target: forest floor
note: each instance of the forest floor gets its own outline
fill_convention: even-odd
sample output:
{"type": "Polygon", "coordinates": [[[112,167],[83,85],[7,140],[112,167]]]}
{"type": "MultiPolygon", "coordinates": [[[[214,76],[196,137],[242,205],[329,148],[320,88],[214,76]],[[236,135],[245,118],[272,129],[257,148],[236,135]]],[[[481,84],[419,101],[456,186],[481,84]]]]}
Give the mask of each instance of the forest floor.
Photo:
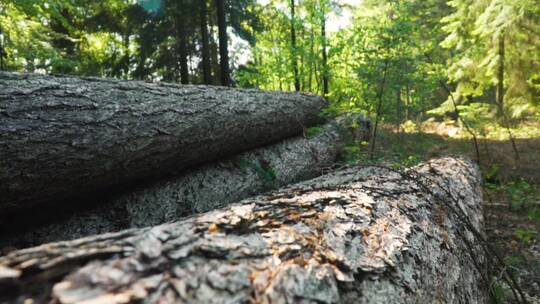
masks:
{"type": "MultiPolygon", "coordinates": [[[[507,267],[515,274],[524,292],[531,296],[530,301],[540,304],[540,122],[530,122],[512,130],[520,159],[516,159],[511,143],[508,139],[506,130],[497,130],[497,132],[485,132],[486,136],[478,139],[480,158],[480,164],[484,178],[484,209],[486,224],[486,233],[488,242],[493,245],[505,262],[507,267]]],[[[407,166],[435,157],[452,154],[465,155],[473,159],[477,158],[473,142],[465,132],[450,123],[428,121],[415,129],[397,132],[396,126],[383,125],[376,142],[375,162],[407,166]]],[[[349,153],[357,159],[367,159],[369,146],[365,143],[350,147],[349,153]]],[[[512,302],[500,292],[498,301],[505,303],[512,302]]],[[[494,288],[501,288],[495,281],[494,288]]],[[[498,274],[492,274],[495,278],[498,274]]]]}

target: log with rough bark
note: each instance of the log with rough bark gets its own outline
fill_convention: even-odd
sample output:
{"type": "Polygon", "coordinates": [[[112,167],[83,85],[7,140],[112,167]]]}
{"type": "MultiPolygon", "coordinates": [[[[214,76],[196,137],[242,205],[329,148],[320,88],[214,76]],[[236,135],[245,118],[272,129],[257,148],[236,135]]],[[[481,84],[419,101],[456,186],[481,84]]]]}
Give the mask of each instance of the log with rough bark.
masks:
{"type": "Polygon", "coordinates": [[[0,258],[0,292],[3,301],[22,302],[28,299],[58,303],[127,303],[144,299],[145,303],[235,303],[239,302],[292,303],[486,303],[486,289],[481,286],[485,259],[475,237],[482,226],[480,173],[476,165],[467,160],[449,157],[434,160],[401,173],[392,169],[379,167],[349,168],[322,176],[272,193],[245,200],[226,208],[190,217],[175,223],[96,236],[65,242],[53,243],[14,252],[0,258]]]}
{"type": "Polygon", "coordinates": [[[367,122],[357,115],[357,119],[340,118],[321,127],[308,129],[308,134],[294,138],[272,145],[245,152],[226,160],[214,163],[210,163],[184,173],[180,176],[170,178],[102,202],[97,207],[85,210],[65,210],[62,216],[58,207],[53,214],[42,214],[42,219],[49,221],[36,225],[37,218],[27,216],[23,219],[18,220],[19,226],[11,225],[10,229],[0,232],[0,248],[11,247],[27,247],[55,241],[68,240],[90,235],[116,231],[136,227],[152,226],[176,220],[184,216],[209,211],[282,186],[321,175],[324,171],[333,165],[344,144],[359,135],[368,133],[367,122]],[[360,121],[364,125],[351,129],[351,123],[360,121]]]}
{"type": "Polygon", "coordinates": [[[0,212],[4,215],[10,210],[37,206],[44,203],[93,197],[102,192],[114,191],[142,180],[152,180],[156,177],[245,150],[275,142],[301,133],[305,128],[321,121],[319,113],[326,103],[323,98],[314,95],[226,88],[222,87],[161,84],[134,81],[0,72],[0,212]]]}

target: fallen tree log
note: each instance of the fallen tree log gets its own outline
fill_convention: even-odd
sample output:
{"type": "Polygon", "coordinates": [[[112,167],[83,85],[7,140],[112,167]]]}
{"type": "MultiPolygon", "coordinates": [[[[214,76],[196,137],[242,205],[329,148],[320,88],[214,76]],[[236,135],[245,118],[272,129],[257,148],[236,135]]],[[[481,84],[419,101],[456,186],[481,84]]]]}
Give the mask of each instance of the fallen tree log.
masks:
{"type": "Polygon", "coordinates": [[[345,143],[363,134],[368,134],[367,121],[357,118],[340,118],[321,127],[308,129],[310,134],[289,139],[276,144],[245,152],[224,161],[206,164],[193,170],[189,170],[178,177],[173,177],[99,203],[96,207],[84,210],[71,210],[67,206],[63,217],[58,207],[53,214],[40,213],[41,220],[26,214],[24,218],[14,219],[12,224],[0,234],[0,248],[11,247],[19,248],[33,246],[48,242],[68,240],[90,235],[118,231],[129,228],[152,226],[176,220],[184,216],[209,211],[282,186],[321,175],[324,170],[332,166],[345,143]],[[353,129],[350,127],[354,121],[363,124],[353,129]],[[44,220],[43,224],[35,224],[44,220]]]}
{"type": "Polygon", "coordinates": [[[187,218],[179,222],[148,228],[134,229],[16,251],[0,258],[0,293],[5,301],[22,301],[28,299],[58,303],[126,303],[144,299],[147,303],[167,302],[214,303],[259,302],[263,303],[306,302],[329,303],[486,303],[486,289],[481,286],[485,259],[474,237],[483,226],[479,169],[468,160],[442,157],[402,173],[382,167],[351,168],[336,172],[265,195],[252,198],[226,208],[187,218]]]}
{"type": "Polygon", "coordinates": [[[222,87],[161,84],[134,81],[0,72],[0,211],[3,216],[10,211],[46,203],[95,197],[102,192],[115,191],[143,180],[149,180],[202,163],[300,134],[305,128],[321,121],[319,113],[325,104],[324,98],[307,94],[235,89],[222,87]]]}

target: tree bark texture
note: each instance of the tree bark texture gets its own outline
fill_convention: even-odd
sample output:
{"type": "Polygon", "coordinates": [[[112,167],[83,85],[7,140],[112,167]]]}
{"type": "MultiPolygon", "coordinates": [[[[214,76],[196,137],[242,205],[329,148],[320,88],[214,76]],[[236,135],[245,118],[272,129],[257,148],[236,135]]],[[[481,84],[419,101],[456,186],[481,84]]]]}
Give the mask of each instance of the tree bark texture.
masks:
{"type": "MultiPolygon", "coordinates": [[[[176,220],[184,216],[213,210],[255,195],[289,184],[318,176],[333,165],[344,144],[352,137],[359,137],[349,129],[350,123],[349,119],[340,119],[323,126],[317,134],[307,138],[303,136],[295,137],[273,145],[245,152],[226,160],[208,164],[186,172],[178,177],[173,177],[99,203],[96,207],[85,210],[63,210],[64,216],[58,207],[53,214],[40,213],[41,220],[27,215],[22,219],[18,219],[0,234],[0,248],[17,248],[33,246],[49,242],[73,239],[90,235],[118,231],[129,228],[152,226],[176,220]]],[[[360,133],[369,134],[365,124],[360,133]]]]}
{"type": "Polygon", "coordinates": [[[72,203],[80,203],[73,198],[85,199],[91,193],[94,200],[96,195],[148,180],[198,164],[271,143],[299,134],[306,128],[321,121],[319,113],[326,103],[323,98],[314,95],[224,88],[220,87],[159,84],[136,81],[9,73],[0,74],[0,211],[4,215],[10,210],[70,199],[72,203]]]}
{"type": "Polygon", "coordinates": [[[226,208],[190,217],[175,223],[90,237],[73,241],[53,243],[14,252],[0,258],[0,293],[5,301],[20,302],[30,298],[38,302],[52,299],[54,303],[128,303],[143,299],[147,302],[230,303],[244,302],[283,303],[486,303],[486,289],[480,286],[484,262],[483,255],[469,228],[481,229],[483,222],[481,208],[480,172],[471,161],[454,158],[440,158],[403,172],[381,167],[348,168],[274,192],[242,201],[226,208]]]}

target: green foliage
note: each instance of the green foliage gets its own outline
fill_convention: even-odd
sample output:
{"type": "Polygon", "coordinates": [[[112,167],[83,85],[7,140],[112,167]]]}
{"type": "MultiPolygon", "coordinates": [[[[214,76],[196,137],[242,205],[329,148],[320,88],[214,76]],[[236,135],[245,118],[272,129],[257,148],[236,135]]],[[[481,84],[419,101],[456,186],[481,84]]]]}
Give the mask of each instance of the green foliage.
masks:
{"type": "Polygon", "coordinates": [[[370,143],[363,141],[358,141],[356,142],[350,143],[344,147],[344,150],[341,156],[343,162],[350,164],[355,164],[359,162],[368,162],[369,159],[366,148],[370,143]]]}
{"type": "Polygon", "coordinates": [[[484,180],[488,183],[491,183],[489,184],[496,182],[497,174],[498,174],[500,169],[499,165],[495,164],[492,164],[489,169],[483,172],[484,176],[484,180]]]}
{"type": "Polygon", "coordinates": [[[407,120],[400,126],[402,127],[404,132],[410,133],[417,132],[420,130],[420,125],[411,120],[407,120]]]}
{"type": "MultiPolygon", "coordinates": [[[[199,0],[109,0],[105,1],[59,0],[39,1],[35,0],[3,1],[0,5],[0,31],[5,37],[2,45],[4,56],[4,69],[9,70],[48,73],[61,73],[174,81],[179,79],[180,46],[185,47],[189,60],[199,55],[198,50],[200,42],[199,31],[199,0]],[[187,34],[186,44],[180,45],[179,27],[187,34]]],[[[228,10],[231,29],[240,37],[253,40],[253,34],[248,29],[256,28],[256,16],[254,10],[255,0],[232,1],[228,10]]],[[[216,30],[214,1],[206,0],[208,8],[207,26],[210,30],[210,48],[216,53],[216,42],[213,34],[216,30]]],[[[201,71],[193,64],[191,76],[193,83],[202,81],[201,71]]],[[[216,75],[219,63],[215,59],[213,69],[216,75]]]]}
{"type": "Polygon", "coordinates": [[[534,184],[532,184],[521,178],[506,182],[502,182],[499,180],[500,166],[495,164],[483,172],[484,178],[484,186],[488,189],[506,194],[510,204],[510,206],[513,211],[520,212],[524,211],[527,212],[530,219],[535,219],[540,220],[540,209],[534,205],[537,190],[534,184]]]}
{"type": "Polygon", "coordinates": [[[531,184],[526,181],[522,179],[518,179],[510,182],[505,185],[505,190],[510,198],[511,204],[511,208],[517,211],[522,210],[526,210],[530,207],[533,202],[534,196],[536,189],[531,184]]]}
{"type": "MultiPolygon", "coordinates": [[[[303,16],[292,21],[289,12],[290,0],[271,0],[267,5],[257,8],[259,25],[262,30],[256,33],[251,51],[251,61],[236,72],[235,76],[239,85],[246,87],[257,87],[265,89],[293,91],[294,87],[293,58],[297,58],[297,64],[302,91],[314,92],[322,95],[322,78],[324,73],[322,63],[322,55],[320,51],[325,40],[321,33],[322,20],[326,21],[328,14],[339,9],[334,2],[325,0],[312,0],[296,1],[296,16],[303,16]],[[290,35],[291,24],[295,26],[296,36],[296,45],[293,50],[290,35]]],[[[329,56],[332,57],[335,53],[334,48],[330,45],[329,56]]]]}
{"type": "Polygon", "coordinates": [[[445,78],[444,65],[425,60],[427,53],[438,62],[444,62],[449,56],[450,52],[440,47],[445,35],[438,20],[451,12],[443,0],[419,1],[364,1],[351,11],[354,17],[349,27],[322,35],[321,26],[332,17],[350,8],[339,1],[305,0],[296,2],[297,17],[293,21],[288,14],[290,1],[274,0],[259,9],[262,32],[255,33],[256,42],[252,47],[251,62],[237,70],[235,75],[239,85],[247,87],[258,87],[273,90],[294,90],[294,63],[291,58],[296,58],[301,90],[322,94],[322,78],[325,73],[330,75],[330,91],[329,96],[332,112],[350,112],[363,113],[370,117],[374,113],[378,94],[383,90],[383,122],[403,122],[432,108],[446,98],[439,85],[439,80],[445,78]],[[328,44],[328,71],[324,71],[321,49],[324,42],[328,44]],[[290,38],[291,25],[296,29],[296,43],[293,50],[290,38]],[[381,86],[384,67],[388,69],[384,91],[381,86]]]}
{"type": "Polygon", "coordinates": [[[503,304],[508,303],[508,299],[501,284],[498,282],[494,282],[491,286],[490,290],[492,303],[495,304],[503,304]]]}
{"type": "Polygon", "coordinates": [[[253,168],[257,173],[262,180],[267,184],[272,185],[275,183],[277,177],[276,173],[274,169],[270,167],[266,167],[258,164],[254,164],[253,168]]]}
{"type": "MultiPolygon", "coordinates": [[[[290,16],[290,0],[230,0],[227,7],[231,41],[243,41],[230,52],[236,86],[288,91],[295,89],[295,65],[301,90],[326,96],[331,102],[329,113],[355,112],[373,118],[379,97],[382,101],[382,123],[399,125],[422,117],[426,114],[443,117],[454,113],[454,107],[441,81],[451,89],[463,117],[481,136],[505,136],[494,123],[501,117],[494,103],[498,69],[504,60],[504,106],[516,117],[540,118],[540,17],[540,0],[430,0],[386,1],[295,0],[295,19],[290,16]],[[338,28],[332,27],[333,22],[342,21],[346,12],[352,19],[338,28]],[[503,38],[506,44],[504,56],[499,55],[499,42],[503,38]],[[329,78],[330,93],[323,92],[325,78],[329,78]],[[292,43],[291,28],[295,28],[296,42],[292,43]]],[[[0,30],[3,35],[4,69],[46,73],[64,73],[179,82],[181,50],[186,51],[190,83],[203,83],[201,56],[202,38],[199,0],[118,0],[96,1],[70,0],[23,0],[2,2],[0,6],[0,30]],[[186,32],[185,43],[179,36],[179,32],[186,32]]],[[[206,0],[207,23],[212,83],[218,83],[219,65],[214,0],[206,0]]],[[[530,136],[540,136],[537,131],[530,136]]]]}
{"type": "Polygon", "coordinates": [[[450,62],[449,72],[450,80],[457,83],[455,94],[458,100],[465,100],[469,98],[482,99],[492,102],[495,87],[500,81],[498,77],[499,68],[504,61],[505,107],[511,111],[514,117],[518,117],[534,113],[534,108],[539,102],[538,77],[540,62],[540,35],[532,28],[538,28],[540,21],[538,8],[540,3],[536,0],[517,1],[513,0],[453,0],[448,2],[453,9],[452,13],[443,19],[445,32],[447,36],[442,45],[455,52],[450,62]],[[501,55],[500,41],[504,41],[504,50],[501,55]]]}
{"type": "Polygon", "coordinates": [[[402,122],[409,119],[409,115],[416,115],[429,109],[438,98],[439,90],[438,81],[443,75],[440,65],[432,63],[426,60],[426,53],[445,56],[437,42],[441,40],[440,29],[435,20],[440,12],[436,7],[445,9],[444,1],[430,1],[426,3],[422,1],[384,1],[366,1],[366,10],[358,14],[353,30],[356,34],[364,37],[355,47],[360,53],[357,67],[358,77],[365,87],[359,93],[363,102],[357,103],[358,107],[368,113],[373,113],[375,109],[375,103],[382,91],[384,121],[402,122]],[[385,80],[383,78],[385,69],[387,70],[385,80]]]}
{"type": "Polygon", "coordinates": [[[71,0],[39,1],[27,0],[10,2],[0,7],[0,28],[5,36],[3,47],[5,54],[5,69],[53,73],[61,73],[105,75],[105,69],[110,69],[117,63],[113,60],[124,52],[117,36],[118,25],[122,20],[113,19],[130,6],[126,1],[112,0],[102,5],[92,2],[71,0]],[[97,17],[106,15],[111,18],[104,20],[97,17]]]}
{"type": "Polygon", "coordinates": [[[275,185],[277,177],[275,169],[267,165],[263,162],[255,163],[244,160],[240,160],[238,163],[239,167],[243,169],[245,173],[248,170],[253,170],[265,184],[271,185],[275,185]]]}
{"type": "Polygon", "coordinates": [[[528,218],[531,220],[535,220],[540,222],[540,208],[538,207],[532,207],[528,212],[528,218]]]}
{"type": "Polygon", "coordinates": [[[365,164],[390,163],[395,169],[402,169],[411,167],[417,165],[425,159],[423,151],[421,151],[422,147],[419,147],[418,150],[412,150],[397,144],[386,147],[385,151],[376,155],[373,160],[369,156],[369,143],[364,141],[359,141],[347,145],[344,150],[343,159],[346,163],[352,164],[359,163],[365,164]]]}
{"type": "Polygon", "coordinates": [[[422,162],[422,158],[418,155],[407,155],[404,153],[396,153],[395,156],[395,160],[394,167],[399,168],[408,168],[417,165],[422,162]]]}
{"type": "Polygon", "coordinates": [[[515,232],[515,236],[521,241],[524,246],[528,246],[530,244],[534,237],[537,233],[537,231],[532,229],[528,229],[518,228],[515,232]]]}
{"type": "Polygon", "coordinates": [[[523,257],[522,255],[514,255],[510,256],[506,256],[503,261],[505,264],[506,265],[512,267],[517,267],[522,265],[527,262],[526,261],[523,257]]]}
{"type": "Polygon", "coordinates": [[[497,119],[497,110],[496,106],[492,104],[482,103],[469,103],[471,104],[461,105],[457,106],[460,113],[460,118],[465,121],[470,127],[475,129],[481,135],[485,136],[488,132],[486,128],[489,125],[497,119]]]}
{"type": "Polygon", "coordinates": [[[321,133],[322,132],[322,128],[320,127],[311,127],[307,129],[306,129],[304,133],[304,136],[309,139],[314,137],[321,133]]]}
{"type": "Polygon", "coordinates": [[[354,144],[350,145],[345,146],[343,156],[342,154],[343,160],[343,161],[349,164],[352,164],[356,162],[359,157],[361,150],[359,146],[354,144]]]}

